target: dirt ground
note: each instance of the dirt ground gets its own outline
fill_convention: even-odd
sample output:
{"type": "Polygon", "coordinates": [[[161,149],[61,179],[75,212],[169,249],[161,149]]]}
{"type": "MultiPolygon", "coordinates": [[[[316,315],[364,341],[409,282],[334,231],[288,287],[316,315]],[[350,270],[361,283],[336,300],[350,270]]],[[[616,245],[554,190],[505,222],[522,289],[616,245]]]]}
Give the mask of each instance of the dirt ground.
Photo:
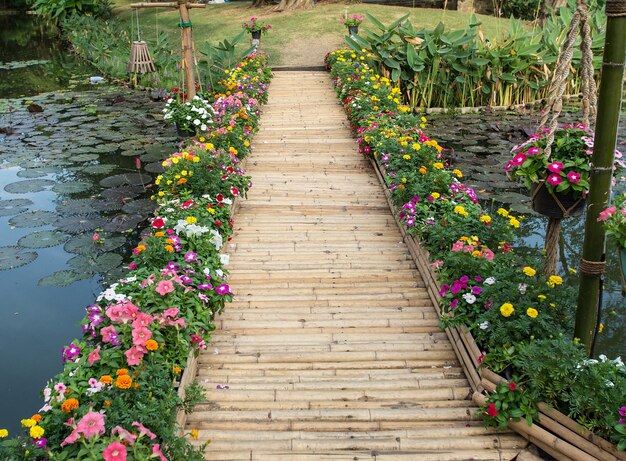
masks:
{"type": "Polygon", "coordinates": [[[346,46],[342,37],[337,34],[328,34],[315,37],[310,40],[294,41],[287,46],[281,47],[280,52],[275,62],[275,67],[301,67],[320,66],[324,65],[324,57],[329,51],[346,46]]]}

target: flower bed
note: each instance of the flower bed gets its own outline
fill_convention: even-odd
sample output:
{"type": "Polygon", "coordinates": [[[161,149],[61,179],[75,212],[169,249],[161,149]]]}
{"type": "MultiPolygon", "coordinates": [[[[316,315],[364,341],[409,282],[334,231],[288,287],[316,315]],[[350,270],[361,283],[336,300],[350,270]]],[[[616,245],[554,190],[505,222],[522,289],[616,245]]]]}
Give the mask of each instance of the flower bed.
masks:
{"type": "MultiPolygon", "coordinates": [[[[487,367],[514,379],[513,405],[497,393],[482,402],[481,412],[489,423],[503,418],[517,430],[526,425],[521,419],[545,421],[545,413],[538,412],[538,402],[543,401],[580,422],[576,430],[588,429],[618,442],[623,439],[622,405],[626,402],[626,369],[620,359],[588,360],[580,346],[570,340],[575,306],[575,293],[567,279],[575,274],[543,276],[536,269],[540,262],[517,252],[513,245],[523,218],[495,204],[488,207],[479,204],[472,190],[461,182],[463,174],[451,166],[443,149],[423,132],[426,120],[418,115],[413,115],[389,80],[375,73],[368,52],[336,51],[327,55],[327,63],[335,81],[337,93],[343,103],[362,153],[373,159],[381,181],[387,186],[387,193],[409,247],[426,279],[432,299],[440,304],[441,322],[466,369],[470,381],[476,390],[494,391],[497,384],[484,377],[487,367]]],[[[533,431],[528,437],[541,443],[549,439],[533,431]]],[[[610,446],[608,456],[615,456],[615,447],[610,446]]],[[[560,440],[559,446],[570,445],[560,440]]]]}
{"type": "MultiPolygon", "coordinates": [[[[187,387],[184,400],[173,386],[186,365],[190,352],[206,348],[213,327],[212,320],[232,296],[226,277],[227,256],[219,252],[232,233],[232,204],[237,197],[246,193],[251,182],[239,165],[249,152],[251,136],[255,131],[271,73],[267,65],[267,55],[252,53],[205,97],[211,101],[213,120],[204,137],[188,142],[163,162],[166,171],[156,179],[157,191],[153,196],[159,206],[135,249],[128,276],[109,286],[86,311],[82,324],[83,336],[63,349],[64,370],[43,389],[45,404],[38,413],[22,421],[26,434],[1,442],[0,458],[15,460],[71,459],[90,460],[204,460],[203,447],[195,448],[179,434],[176,419],[177,410],[191,411],[194,402],[204,397],[199,385],[187,387]]],[[[7,437],[6,431],[0,431],[0,437],[7,437]]],[[[198,437],[193,430],[189,436],[198,437]]]]}

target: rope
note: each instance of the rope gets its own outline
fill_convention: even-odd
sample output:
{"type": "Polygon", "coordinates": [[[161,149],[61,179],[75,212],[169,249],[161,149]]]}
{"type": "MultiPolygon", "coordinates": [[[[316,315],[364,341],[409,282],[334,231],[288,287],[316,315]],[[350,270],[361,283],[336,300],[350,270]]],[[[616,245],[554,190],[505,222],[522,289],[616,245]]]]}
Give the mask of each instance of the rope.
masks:
{"type": "Polygon", "coordinates": [[[544,263],[544,274],[549,275],[556,274],[559,254],[559,245],[561,221],[561,218],[549,218],[549,220],[546,232],[545,252],[544,263]]]}
{"type": "Polygon", "coordinates": [[[136,8],[135,7],[135,12],[137,27],[137,35],[138,41],[141,41],[140,30],[140,26],[138,13],[138,9],[136,8]]]}
{"type": "Polygon", "coordinates": [[[621,17],[626,16],[626,2],[623,0],[606,0],[605,10],[607,17],[621,17]]]}
{"type": "Polygon", "coordinates": [[[592,276],[597,276],[601,275],[605,272],[606,262],[604,261],[600,261],[596,262],[583,259],[581,259],[579,268],[581,273],[592,276]]]}

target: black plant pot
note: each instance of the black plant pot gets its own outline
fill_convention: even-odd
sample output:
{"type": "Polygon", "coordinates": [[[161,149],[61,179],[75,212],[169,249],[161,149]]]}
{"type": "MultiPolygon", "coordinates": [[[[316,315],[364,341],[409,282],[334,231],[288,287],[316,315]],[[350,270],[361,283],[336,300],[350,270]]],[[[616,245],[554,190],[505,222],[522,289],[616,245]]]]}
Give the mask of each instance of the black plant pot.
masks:
{"type": "Polygon", "coordinates": [[[348,26],[349,35],[357,35],[358,33],[359,26],[358,25],[354,25],[352,26],[348,26]]]}
{"type": "Polygon", "coordinates": [[[182,128],[177,124],[176,123],[176,128],[178,136],[183,139],[195,136],[196,133],[195,130],[187,130],[182,128]]]}
{"type": "Polygon", "coordinates": [[[252,39],[260,40],[262,31],[253,31],[255,32],[251,32],[252,39]]]}
{"type": "Polygon", "coordinates": [[[538,183],[534,183],[531,189],[531,203],[532,209],[538,213],[550,218],[555,218],[560,219],[577,214],[584,208],[585,200],[581,198],[577,198],[571,190],[565,193],[560,192],[550,193],[544,181],[538,183]]]}
{"type": "Polygon", "coordinates": [[[626,248],[622,247],[617,248],[619,260],[619,265],[622,278],[622,295],[626,297],[626,248]]]}

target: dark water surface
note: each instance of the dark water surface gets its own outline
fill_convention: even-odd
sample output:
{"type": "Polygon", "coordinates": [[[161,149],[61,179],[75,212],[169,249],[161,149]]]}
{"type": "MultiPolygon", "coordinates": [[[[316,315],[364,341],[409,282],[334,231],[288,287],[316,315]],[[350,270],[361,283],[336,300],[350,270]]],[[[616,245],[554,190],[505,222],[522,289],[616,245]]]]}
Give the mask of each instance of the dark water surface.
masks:
{"type": "Polygon", "coordinates": [[[173,129],[158,120],[163,103],[152,101],[144,94],[106,84],[90,85],[88,77],[96,75],[92,69],[80,64],[56,42],[54,29],[35,22],[33,16],[0,14],[0,371],[0,428],[7,428],[14,435],[19,429],[20,419],[29,417],[42,406],[40,392],[46,382],[62,369],[61,348],[82,334],[78,325],[87,307],[101,291],[104,281],[118,278],[123,272],[124,259],[137,239],[138,231],[155,206],[149,199],[153,174],[161,171],[160,161],[175,149],[176,138],[173,129]],[[97,232],[105,239],[103,244],[94,244],[93,233],[97,232]]]}

